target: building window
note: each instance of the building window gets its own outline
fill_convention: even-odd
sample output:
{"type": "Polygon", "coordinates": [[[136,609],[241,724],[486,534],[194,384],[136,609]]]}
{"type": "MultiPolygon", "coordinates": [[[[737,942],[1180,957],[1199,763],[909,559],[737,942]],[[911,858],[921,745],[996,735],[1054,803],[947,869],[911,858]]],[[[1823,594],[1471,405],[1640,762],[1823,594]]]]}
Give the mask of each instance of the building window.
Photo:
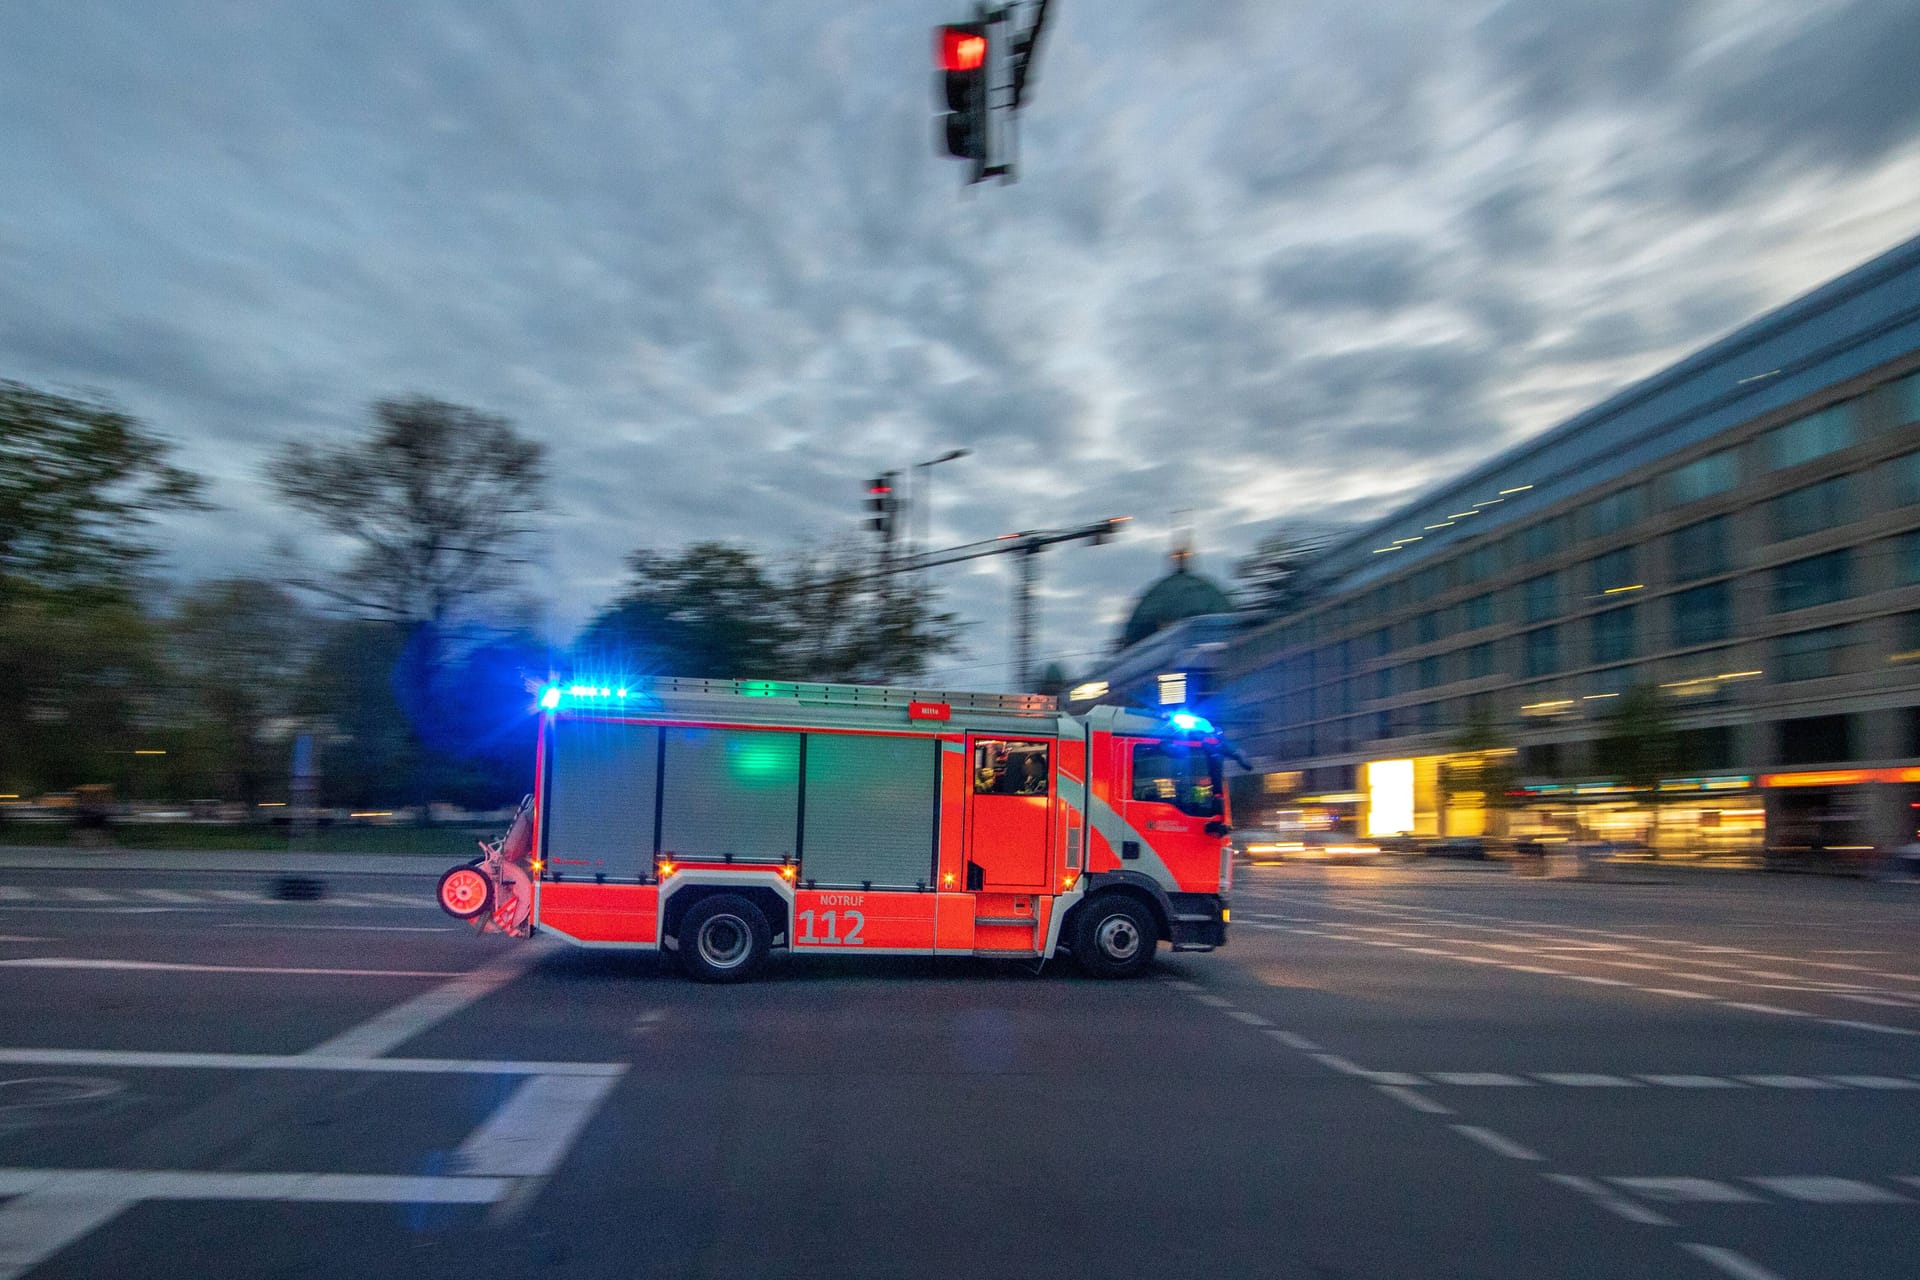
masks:
{"type": "Polygon", "coordinates": [[[1731,489],[1739,482],[1738,454],[1730,448],[1696,460],[1669,473],[1665,478],[1665,493],[1667,506],[1678,506],[1719,494],[1731,489]]]}
{"type": "Polygon", "coordinates": [[[1635,607],[1629,606],[1597,614],[1592,619],[1592,660],[1597,664],[1625,661],[1635,656],[1635,607]]]}
{"type": "Polygon", "coordinates": [[[1849,760],[1852,754],[1851,718],[1843,714],[1776,721],[1776,760],[1783,765],[1799,765],[1839,763],[1849,760]]]}
{"type": "Polygon", "coordinates": [[[1536,524],[1524,530],[1521,536],[1524,556],[1529,560],[1542,560],[1562,550],[1565,544],[1566,521],[1564,517],[1557,517],[1536,524]]]}
{"type": "Polygon", "coordinates": [[[1392,713],[1388,711],[1380,711],[1375,714],[1374,721],[1374,739],[1379,740],[1393,738],[1392,723],[1392,713]]]}
{"type": "Polygon", "coordinates": [[[1920,529],[1908,533],[1895,541],[1896,556],[1895,581],[1897,585],[1912,585],[1920,582],[1920,529]]]}
{"type": "Polygon", "coordinates": [[[1437,641],[1440,633],[1440,615],[1438,611],[1429,611],[1419,616],[1416,628],[1416,643],[1425,644],[1437,641]]]}
{"type": "Polygon", "coordinates": [[[1920,421],[1920,373],[1912,373],[1894,384],[1895,403],[1895,415],[1898,426],[1920,421]]]}
{"type": "Polygon", "coordinates": [[[1439,723],[1439,704],[1435,702],[1427,702],[1420,705],[1417,709],[1417,728],[1419,732],[1430,733],[1437,730],[1439,723]]]}
{"type": "Polygon", "coordinates": [[[1429,689],[1443,683],[1441,673],[1442,668],[1441,659],[1437,656],[1431,656],[1420,660],[1418,669],[1419,685],[1421,689],[1429,689]]]}
{"type": "Polygon", "coordinates": [[[1677,593],[1671,597],[1673,635],[1675,646],[1684,647],[1714,642],[1726,638],[1730,628],[1730,595],[1726,583],[1715,583],[1677,593]]]}
{"type": "Polygon", "coordinates": [[[1493,597],[1491,593],[1484,593],[1464,601],[1463,608],[1464,629],[1473,630],[1491,625],[1493,621],[1493,597]]]}
{"type": "Polygon", "coordinates": [[[1559,648],[1558,627],[1548,626],[1526,633],[1524,640],[1524,670],[1527,677],[1551,675],[1559,670],[1559,648]]]}
{"type": "Polygon", "coordinates": [[[1669,558],[1672,581],[1682,582],[1726,572],[1729,567],[1728,546],[1728,517],[1717,516],[1678,529],[1669,537],[1669,558]]]}
{"type": "Polygon", "coordinates": [[[1775,666],[1777,678],[1783,681],[1793,681],[1822,678],[1840,674],[1844,666],[1845,651],[1853,642],[1853,628],[1843,625],[1795,633],[1780,637],[1776,642],[1775,666]]]}
{"type": "Polygon", "coordinates": [[[1623,547],[1598,557],[1591,562],[1591,591],[1598,596],[1614,589],[1636,585],[1633,547],[1623,547]]]}
{"type": "Polygon", "coordinates": [[[1844,548],[1837,551],[1792,562],[1774,570],[1775,610],[1781,612],[1802,609],[1829,603],[1846,598],[1852,594],[1852,565],[1850,549],[1844,548]]]}
{"type": "Polygon", "coordinates": [[[1498,571],[1498,558],[1496,545],[1485,545],[1468,552],[1463,560],[1464,579],[1469,582],[1477,582],[1490,577],[1498,571]]]}
{"type": "Polygon", "coordinates": [[[1639,517],[1640,503],[1640,491],[1636,486],[1610,494],[1593,503],[1588,507],[1587,532],[1589,536],[1598,537],[1613,533],[1632,524],[1639,517]]]}
{"type": "Polygon", "coordinates": [[[1558,611],[1558,586],[1556,573],[1538,575],[1524,583],[1522,587],[1524,620],[1530,622],[1542,621],[1555,615],[1558,611]]]}
{"type": "Polygon", "coordinates": [[[1375,673],[1375,689],[1374,696],[1377,700],[1391,698],[1393,691],[1393,673],[1391,668],[1382,668],[1375,673]]]}
{"type": "Polygon", "coordinates": [[[1467,651],[1467,670],[1469,678],[1484,678],[1494,674],[1494,654],[1495,646],[1491,641],[1471,646],[1467,651]]]}
{"type": "Polygon", "coordinates": [[[1383,658],[1389,655],[1392,650],[1391,629],[1387,627],[1381,627],[1374,631],[1372,637],[1372,643],[1373,655],[1377,658],[1383,658]]]}
{"type": "MultiPolygon", "coordinates": [[[[1885,488],[1892,506],[1896,508],[1920,506],[1920,451],[1892,459],[1881,468],[1885,481],[1885,488]]],[[[1916,375],[1911,381],[1920,381],[1920,375],[1916,375]]]]}
{"type": "Polygon", "coordinates": [[[1850,404],[1833,406],[1769,432],[1764,440],[1769,466],[1775,470],[1799,465],[1827,455],[1850,446],[1854,441],[1853,421],[1850,404]]]}
{"type": "Polygon", "coordinates": [[[1775,540],[1789,540],[1847,523],[1857,513],[1852,505],[1853,491],[1852,476],[1841,475],[1779,495],[1772,503],[1773,533],[1775,540]]]}

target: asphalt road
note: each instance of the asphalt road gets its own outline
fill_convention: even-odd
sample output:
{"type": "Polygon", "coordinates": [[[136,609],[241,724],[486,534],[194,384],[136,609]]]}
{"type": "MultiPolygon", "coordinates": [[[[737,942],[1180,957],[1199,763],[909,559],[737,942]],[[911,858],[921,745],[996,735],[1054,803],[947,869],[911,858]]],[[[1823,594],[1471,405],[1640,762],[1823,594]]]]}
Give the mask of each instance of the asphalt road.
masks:
{"type": "Polygon", "coordinates": [[[835,960],[784,964],[750,987],[701,988],[642,958],[480,938],[430,908],[428,878],[331,875],[321,902],[277,902],[260,873],[0,868],[0,1278],[198,1276],[1073,1276],[1870,1278],[1920,1276],[1920,887],[1640,868],[1627,883],[1537,882],[1473,867],[1260,869],[1240,874],[1230,947],[1163,959],[1156,978],[1119,984],[992,963],[835,960]]]}

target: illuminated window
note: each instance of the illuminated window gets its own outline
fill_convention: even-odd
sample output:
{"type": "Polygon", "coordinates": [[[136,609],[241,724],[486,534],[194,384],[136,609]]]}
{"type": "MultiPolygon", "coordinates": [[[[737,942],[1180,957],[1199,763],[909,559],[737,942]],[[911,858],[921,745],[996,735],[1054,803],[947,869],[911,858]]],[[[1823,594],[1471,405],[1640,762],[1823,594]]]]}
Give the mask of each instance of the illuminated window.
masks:
{"type": "Polygon", "coordinates": [[[1774,570],[1775,609],[1782,612],[1807,608],[1840,600],[1852,595],[1852,562],[1850,549],[1844,548],[1837,551],[1792,562],[1774,570]]]}
{"type": "Polygon", "coordinates": [[[1695,460],[1667,474],[1664,486],[1667,506],[1676,506],[1700,500],[1730,490],[1738,483],[1739,472],[1737,452],[1729,449],[1695,460]]]}
{"type": "Polygon", "coordinates": [[[1855,441],[1850,403],[1833,406],[1769,432],[1765,438],[1768,462],[1774,470],[1790,467],[1822,457],[1851,445],[1855,441]]]}
{"type": "Polygon", "coordinates": [[[1371,761],[1366,767],[1366,786],[1369,803],[1367,834],[1372,836],[1391,835],[1410,832],[1414,824],[1414,764],[1412,760],[1371,761]]]}

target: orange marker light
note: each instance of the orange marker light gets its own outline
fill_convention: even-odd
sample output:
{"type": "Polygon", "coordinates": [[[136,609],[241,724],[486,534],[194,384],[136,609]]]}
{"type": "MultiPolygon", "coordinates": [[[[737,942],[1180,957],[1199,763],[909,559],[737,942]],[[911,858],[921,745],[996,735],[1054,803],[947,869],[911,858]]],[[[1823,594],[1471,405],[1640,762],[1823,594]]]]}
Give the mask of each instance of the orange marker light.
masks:
{"type": "Polygon", "coordinates": [[[949,885],[953,883],[955,877],[953,873],[945,873],[943,877],[943,883],[949,885]]]}
{"type": "Polygon", "coordinates": [[[670,861],[664,861],[659,864],[659,875],[663,878],[671,875],[674,871],[674,864],[670,861]]]}
{"type": "Polygon", "coordinates": [[[797,874],[797,870],[790,866],[784,866],[780,869],[780,873],[783,878],[790,880],[794,879],[797,874]]]}
{"type": "Polygon", "coordinates": [[[544,860],[535,859],[530,862],[530,869],[537,873],[543,871],[546,864],[544,860]]]}

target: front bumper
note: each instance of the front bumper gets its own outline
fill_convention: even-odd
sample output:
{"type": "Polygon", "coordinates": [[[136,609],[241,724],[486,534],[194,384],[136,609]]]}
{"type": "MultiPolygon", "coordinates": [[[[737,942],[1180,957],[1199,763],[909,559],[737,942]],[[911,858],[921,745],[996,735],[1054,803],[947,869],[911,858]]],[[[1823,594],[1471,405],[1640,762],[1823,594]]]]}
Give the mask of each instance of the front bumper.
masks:
{"type": "Polygon", "coordinates": [[[1169,929],[1172,951],[1207,951],[1226,944],[1228,902],[1225,895],[1177,893],[1169,895],[1169,929]]]}

